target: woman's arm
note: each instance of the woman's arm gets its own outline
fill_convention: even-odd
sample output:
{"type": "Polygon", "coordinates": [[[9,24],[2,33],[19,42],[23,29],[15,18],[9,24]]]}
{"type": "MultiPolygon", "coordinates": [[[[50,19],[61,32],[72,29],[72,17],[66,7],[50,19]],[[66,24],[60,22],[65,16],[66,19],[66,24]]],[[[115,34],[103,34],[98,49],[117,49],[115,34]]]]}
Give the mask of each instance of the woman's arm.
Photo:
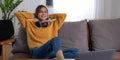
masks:
{"type": "Polygon", "coordinates": [[[27,23],[27,19],[33,19],[34,18],[34,14],[33,13],[23,12],[16,12],[15,14],[19,21],[22,25],[23,28],[25,28],[27,23]]]}
{"type": "Polygon", "coordinates": [[[51,14],[50,17],[52,19],[57,19],[55,21],[58,25],[58,29],[60,29],[63,24],[65,19],[67,15],[64,13],[58,13],[56,14],[51,14]]]}

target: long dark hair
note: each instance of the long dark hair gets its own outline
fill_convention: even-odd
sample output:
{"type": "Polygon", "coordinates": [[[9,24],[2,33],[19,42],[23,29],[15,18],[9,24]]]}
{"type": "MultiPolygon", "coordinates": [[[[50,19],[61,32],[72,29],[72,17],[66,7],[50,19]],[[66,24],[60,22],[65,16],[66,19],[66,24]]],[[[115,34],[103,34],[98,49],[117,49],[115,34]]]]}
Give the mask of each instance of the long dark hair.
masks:
{"type": "Polygon", "coordinates": [[[35,18],[38,18],[38,14],[40,11],[40,9],[44,7],[44,9],[45,7],[48,13],[48,10],[46,6],[42,5],[38,5],[35,11],[35,18]]]}

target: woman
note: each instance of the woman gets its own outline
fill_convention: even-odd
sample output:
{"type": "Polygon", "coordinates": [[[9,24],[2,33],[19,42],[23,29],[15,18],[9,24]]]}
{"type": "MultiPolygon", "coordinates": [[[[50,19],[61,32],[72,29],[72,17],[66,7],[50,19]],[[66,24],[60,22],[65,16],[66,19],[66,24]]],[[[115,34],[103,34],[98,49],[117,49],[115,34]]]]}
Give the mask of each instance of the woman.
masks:
{"type": "Polygon", "coordinates": [[[59,60],[64,60],[63,51],[62,53],[61,46],[61,42],[59,37],[58,36],[58,31],[61,27],[63,24],[66,17],[66,14],[54,14],[49,16],[48,13],[48,9],[43,5],[39,5],[36,9],[35,14],[24,12],[16,12],[15,14],[22,25],[22,26],[25,30],[27,35],[27,40],[28,46],[30,50],[30,54],[32,58],[48,58],[46,59],[53,58],[57,58],[59,60]]]}

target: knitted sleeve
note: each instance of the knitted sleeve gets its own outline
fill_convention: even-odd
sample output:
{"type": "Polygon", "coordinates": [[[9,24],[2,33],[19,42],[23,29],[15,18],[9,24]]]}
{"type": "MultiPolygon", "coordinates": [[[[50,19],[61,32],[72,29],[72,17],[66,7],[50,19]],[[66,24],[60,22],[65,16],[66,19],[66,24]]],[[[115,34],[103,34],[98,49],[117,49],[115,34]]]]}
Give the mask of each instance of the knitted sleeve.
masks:
{"type": "Polygon", "coordinates": [[[52,19],[56,19],[55,22],[57,23],[58,27],[59,30],[63,24],[66,17],[66,14],[64,13],[58,13],[56,14],[51,14],[50,17],[52,19]]]}
{"type": "Polygon", "coordinates": [[[26,28],[26,25],[28,21],[27,19],[33,19],[34,18],[34,14],[33,13],[25,12],[16,12],[15,14],[19,21],[22,25],[23,28],[26,28]]]}

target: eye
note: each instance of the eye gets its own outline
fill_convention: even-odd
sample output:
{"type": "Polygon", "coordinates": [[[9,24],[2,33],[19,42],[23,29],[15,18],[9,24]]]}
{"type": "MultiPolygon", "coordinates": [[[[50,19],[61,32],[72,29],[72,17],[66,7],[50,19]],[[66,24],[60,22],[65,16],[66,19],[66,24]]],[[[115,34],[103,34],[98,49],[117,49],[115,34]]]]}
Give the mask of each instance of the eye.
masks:
{"type": "Polygon", "coordinates": [[[38,12],[41,13],[43,13],[43,11],[38,12]]]}
{"type": "Polygon", "coordinates": [[[47,13],[47,11],[44,12],[47,13]]]}

